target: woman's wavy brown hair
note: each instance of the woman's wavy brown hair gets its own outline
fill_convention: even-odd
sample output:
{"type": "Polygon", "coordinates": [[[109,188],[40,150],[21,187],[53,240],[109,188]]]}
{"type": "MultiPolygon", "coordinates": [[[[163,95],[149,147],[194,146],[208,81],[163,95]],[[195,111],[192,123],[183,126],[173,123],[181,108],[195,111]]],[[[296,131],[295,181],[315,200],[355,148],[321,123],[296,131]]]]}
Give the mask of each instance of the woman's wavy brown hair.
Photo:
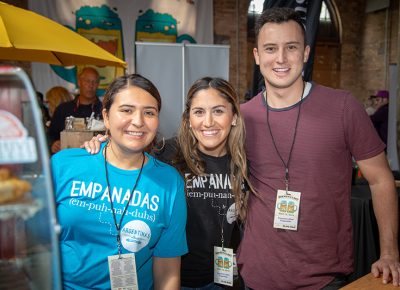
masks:
{"type": "Polygon", "coordinates": [[[236,125],[231,127],[226,144],[227,154],[231,156],[230,163],[230,176],[232,187],[232,192],[235,197],[236,209],[239,218],[244,221],[246,217],[247,206],[247,202],[249,191],[244,189],[251,187],[247,175],[247,169],[246,156],[244,147],[245,135],[245,129],[244,122],[239,109],[239,99],[234,89],[229,82],[219,78],[204,77],[196,81],[191,87],[188,92],[184,111],[182,117],[178,135],[178,141],[182,156],[186,164],[193,174],[200,175],[205,175],[205,163],[200,156],[198,146],[198,142],[190,127],[189,121],[191,105],[193,99],[199,91],[212,88],[218,91],[220,96],[229,102],[232,106],[233,113],[237,115],[236,125]]]}

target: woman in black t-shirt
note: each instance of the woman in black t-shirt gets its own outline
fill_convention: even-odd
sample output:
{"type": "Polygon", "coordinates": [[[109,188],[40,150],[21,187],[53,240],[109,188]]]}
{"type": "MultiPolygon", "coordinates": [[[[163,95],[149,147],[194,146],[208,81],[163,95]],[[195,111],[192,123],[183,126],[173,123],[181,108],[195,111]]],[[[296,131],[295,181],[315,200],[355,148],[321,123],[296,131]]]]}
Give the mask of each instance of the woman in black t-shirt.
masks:
{"type": "MultiPolygon", "coordinates": [[[[246,204],[248,193],[248,186],[246,158],[244,147],[245,132],[244,123],[239,110],[239,100],[233,87],[225,80],[218,78],[205,77],[196,81],[189,90],[177,138],[167,140],[160,150],[153,153],[156,157],[175,166],[186,180],[186,193],[188,209],[188,216],[186,230],[189,253],[182,257],[181,274],[181,281],[182,289],[223,289],[223,285],[214,283],[214,268],[216,264],[214,257],[214,247],[232,247],[232,237],[237,219],[244,220],[246,215],[246,204]]],[[[89,152],[94,151],[99,147],[99,136],[84,144],[89,152]]]]}

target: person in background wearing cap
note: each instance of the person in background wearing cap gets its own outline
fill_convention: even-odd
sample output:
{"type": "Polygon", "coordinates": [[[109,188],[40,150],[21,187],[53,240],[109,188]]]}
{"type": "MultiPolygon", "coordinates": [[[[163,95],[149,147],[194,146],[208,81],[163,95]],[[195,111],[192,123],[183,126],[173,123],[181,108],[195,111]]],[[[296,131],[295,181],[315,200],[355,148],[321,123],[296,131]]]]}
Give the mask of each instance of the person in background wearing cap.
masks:
{"type": "Polygon", "coordinates": [[[376,110],[374,114],[370,117],[373,124],[383,142],[387,145],[388,123],[389,96],[389,92],[386,90],[379,90],[374,97],[374,102],[376,110]]]}

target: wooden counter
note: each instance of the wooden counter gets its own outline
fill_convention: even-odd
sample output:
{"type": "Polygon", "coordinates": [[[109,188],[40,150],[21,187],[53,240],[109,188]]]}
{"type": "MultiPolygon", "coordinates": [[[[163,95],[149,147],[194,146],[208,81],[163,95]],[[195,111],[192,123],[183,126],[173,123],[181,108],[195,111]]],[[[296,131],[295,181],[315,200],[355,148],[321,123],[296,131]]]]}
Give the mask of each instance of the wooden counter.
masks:
{"type": "Polygon", "coordinates": [[[370,273],[342,288],[340,289],[347,290],[382,290],[380,289],[387,290],[399,290],[400,288],[400,287],[396,287],[391,284],[392,283],[386,284],[382,284],[382,277],[376,278],[370,273]]]}

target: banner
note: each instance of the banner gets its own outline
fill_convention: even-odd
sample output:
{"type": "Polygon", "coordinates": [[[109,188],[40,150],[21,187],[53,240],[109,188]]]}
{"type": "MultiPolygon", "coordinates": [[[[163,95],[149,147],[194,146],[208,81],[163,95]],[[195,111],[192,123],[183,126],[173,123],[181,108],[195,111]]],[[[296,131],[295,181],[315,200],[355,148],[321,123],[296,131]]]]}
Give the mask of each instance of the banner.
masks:
{"type": "MultiPolygon", "coordinates": [[[[268,9],[274,7],[288,7],[292,8],[301,13],[302,17],[306,30],[306,43],[311,47],[309,58],[307,63],[305,64],[303,72],[303,79],[306,81],[311,81],[312,75],[315,51],[315,45],[317,30],[318,32],[319,18],[322,4],[322,0],[264,0],[263,10],[268,9]]],[[[255,66],[253,77],[253,88],[252,92],[254,97],[260,90],[264,82],[259,70],[259,66],[255,66]]]]}
{"type": "MultiPolygon", "coordinates": [[[[132,74],[135,70],[135,41],[167,42],[213,44],[213,0],[190,1],[172,0],[141,0],[129,1],[107,0],[66,0],[62,1],[44,0],[40,1],[30,0],[28,4],[30,10],[34,11],[70,28],[78,33],[94,42],[117,57],[126,61],[128,65],[127,72],[132,74]]],[[[32,63],[32,79],[36,89],[44,94],[52,87],[59,85],[66,87],[70,92],[77,92],[77,75],[83,67],[63,67],[37,63],[32,63]]],[[[111,67],[96,67],[100,74],[99,96],[101,95],[115,77],[125,73],[122,69],[111,67]]]]}

